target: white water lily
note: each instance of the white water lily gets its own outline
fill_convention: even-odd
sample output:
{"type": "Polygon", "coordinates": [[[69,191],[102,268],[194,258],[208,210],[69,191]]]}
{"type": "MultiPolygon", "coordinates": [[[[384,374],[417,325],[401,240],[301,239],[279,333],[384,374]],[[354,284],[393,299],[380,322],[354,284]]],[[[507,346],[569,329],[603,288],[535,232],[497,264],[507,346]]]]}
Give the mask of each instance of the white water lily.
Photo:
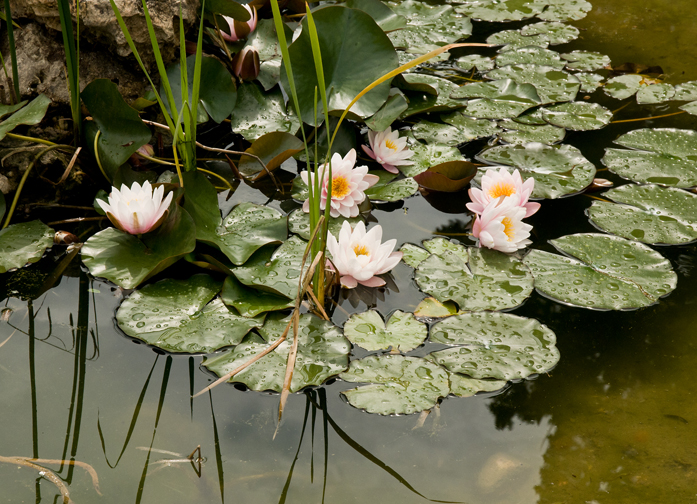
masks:
{"type": "Polygon", "coordinates": [[[112,186],[112,191],[108,198],[108,204],[98,198],[97,202],[106,213],[111,222],[119,229],[130,234],[139,235],[151,231],[160,225],[167,216],[167,211],[173,196],[172,191],[163,200],[164,186],[159,186],[153,191],[151,184],[147,181],[141,186],[138,182],[134,182],[130,188],[123,184],[120,190],[112,186]]]}
{"type": "MultiPolygon", "coordinates": [[[[368,174],[368,166],[362,166],[354,167],[356,160],[356,151],[352,148],[343,159],[340,154],[336,153],[331,157],[332,175],[332,191],[330,209],[330,215],[335,218],[340,216],[347,217],[356,217],[359,212],[359,205],[366,199],[365,190],[378,183],[379,177],[368,174]]],[[[328,165],[324,164],[317,167],[317,173],[322,176],[320,202],[320,209],[325,210],[328,192],[329,170],[328,165]]],[[[314,175],[303,170],[300,175],[304,183],[308,186],[313,183],[314,175]]],[[[303,206],[303,212],[310,213],[309,200],[306,200],[303,206]]]]}
{"type": "Polygon", "coordinates": [[[402,258],[402,252],[393,252],[397,240],[391,239],[382,244],[382,226],[376,225],[367,232],[363,222],[359,222],[352,232],[349,222],[344,222],[340,231],[338,241],[332,234],[328,234],[327,249],[331,255],[333,264],[340,276],[341,285],[347,288],[353,288],[360,284],[369,287],[377,287],[385,285],[385,280],[376,276],[392,270],[402,258]]]}
{"type": "Polygon", "coordinates": [[[522,222],[526,212],[526,208],[515,204],[513,199],[500,198],[489,202],[481,214],[477,216],[473,225],[473,235],[480,240],[478,245],[508,253],[514,252],[525,247],[532,242],[527,239],[530,235],[531,226],[522,222]]]}
{"type": "Polygon", "coordinates": [[[472,202],[466,205],[469,210],[480,215],[491,201],[501,198],[512,201],[514,205],[524,207],[526,212],[524,217],[529,217],[539,210],[541,204],[527,201],[534,188],[534,178],[529,178],[524,183],[518,169],[511,173],[505,168],[501,167],[498,171],[495,169],[490,169],[486,171],[481,180],[481,189],[472,188],[468,191],[472,202]]]}
{"type": "Polygon", "coordinates": [[[397,175],[398,171],[397,166],[410,165],[414,162],[406,160],[413,156],[414,152],[408,149],[407,144],[407,140],[405,137],[399,138],[399,131],[392,131],[389,126],[387,129],[381,132],[377,132],[369,131],[368,135],[370,147],[363,145],[362,147],[366,154],[379,163],[389,172],[397,175]]]}

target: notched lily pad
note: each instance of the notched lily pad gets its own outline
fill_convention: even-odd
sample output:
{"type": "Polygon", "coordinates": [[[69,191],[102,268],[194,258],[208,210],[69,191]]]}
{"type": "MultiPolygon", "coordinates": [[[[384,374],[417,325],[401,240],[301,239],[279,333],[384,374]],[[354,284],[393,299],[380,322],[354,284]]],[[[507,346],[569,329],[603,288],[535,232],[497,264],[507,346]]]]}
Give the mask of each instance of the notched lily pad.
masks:
{"type": "Polygon", "coordinates": [[[456,7],[456,11],[477,20],[483,21],[494,22],[519,21],[531,18],[542,12],[545,7],[545,0],[464,0],[462,5],[456,7]]]}
{"type": "Polygon", "coordinates": [[[444,114],[440,116],[441,120],[457,129],[459,138],[463,139],[462,141],[467,142],[481,138],[486,138],[496,133],[497,129],[497,123],[492,120],[475,118],[464,115],[461,112],[457,111],[449,114],[444,114]]]}
{"type": "Polygon", "coordinates": [[[424,144],[411,137],[408,141],[408,147],[415,153],[409,160],[414,163],[410,165],[400,166],[398,168],[406,177],[413,177],[427,170],[431,167],[445,162],[454,161],[462,161],[465,159],[457,148],[443,144],[438,143],[424,144]]]}
{"type": "Polygon", "coordinates": [[[418,47],[424,44],[433,44],[442,45],[452,43],[462,38],[468,37],[472,32],[472,24],[469,18],[455,13],[451,5],[439,5],[435,6],[413,0],[408,0],[398,3],[388,2],[387,5],[397,14],[403,16],[407,19],[407,26],[403,29],[388,34],[395,48],[403,48],[418,47]]]}
{"type": "Polygon", "coordinates": [[[253,288],[249,288],[240,283],[234,276],[228,276],[225,281],[221,293],[221,299],[226,305],[234,307],[243,317],[255,317],[261,313],[294,307],[294,300],[284,297],[261,291],[253,288]]]}
{"type": "Polygon", "coordinates": [[[568,70],[585,71],[593,71],[602,69],[610,65],[611,61],[608,56],[597,52],[583,51],[577,51],[561,54],[561,58],[567,61],[566,66],[568,70]]]}
{"type": "Polygon", "coordinates": [[[4,273],[11,269],[19,268],[28,263],[35,263],[42,257],[46,249],[53,245],[55,231],[38,220],[29,222],[14,224],[0,231],[0,273],[4,273]]]}
{"type": "Polygon", "coordinates": [[[549,21],[564,21],[579,20],[585,17],[592,8],[592,4],[585,0],[545,0],[547,7],[544,12],[536,17],[549,21]]]}
{"type": "Polygon", "coordinates": [[[567,64],[561,60],[559,53],[548,49],[536,46],[530,46],[528,47],[522,47],[515,50],[507,51],[501,53],[496,56],[496,67],[502,67],[512,65],[529,64],[547,66],[560,70],[567,64]]]}
{"type": "Polygon", "coordinates": [[[678,280],[668,260],[644,244],[618,237],[592,233],[570,235],[550,241],[564,256],[533,249],[524,259],[535,277],[535,288],[543,295],[565,304],[599,310],[622,310],[639,308],[651,305],[675,289],[678,280]]]}
{"type": "Polygon", "coordinates": [[[542,110],[542,117],[548,122],[553,125],[576,131],[584,131],[600,129],[610,123],[613,115],[611,111],[604,107],[596,103],[580,102],[571,102],[549,107],[542,110]]]}
{"type": "Polygon", "coordinates": [[[487,73],[486,77],[492,79],[511,79],[519,83],[529,84],[534,86],[542,103],[566,102],[574,100],[580,88],[580,81],[574,76],[563,70],[548,66],[543,66],[531,64],[519,64],[498,68],[487,73]]]}
{"type": "Polygon", "coordinates": [[[431,342],[453,345],[454,347],[429,354],[436,362],[452,372],[459,373],[478,379],[492,378],[499,380],[523,379],[533,375],[547,372],[559,362],[560,354],[556,346],[556,337],[554,332],[536,320],[505,313],[493,312],[460,314],[436,323],[431,330],[431,342]]]}
{"type": "Polygon", "coordinates": [[[421,345],[428,335],[428,329],[426,325],[416,320],[413,314],[396,310],[385,323],[379,313],[373,309],[365,312],[352,315],[346,322],[344,326],[344,335],[353,343],[369,351],[387,350],[391,348],[403,352],[407,352],[421,345]]]}
{"type": "Polygon", "coordinates": [[[400,249],[403,254],[402,261],[413,268],[417,268],[420,263],[428,257],[431,253],[427,250],[415,245],[409,243],[405,243],[400,249]]]}
{"type": "Polygon", "coordinates": [[[468,71],[474,68],[479,72],[485,72],[494,68],[495,66],[495,61],[488,57],[476,54],[471,54],[469,55],[463,56],[457,59],[456,62],[457,67],[463,70],[468,71]]]}
{"type": "Polygon", "coordinates": [[[616,99],[622,100],[628,98],[636,93],[642,85],[643,78],[641,75],[633,74],[627,74],[611,78],[606,83],[603,89],[606,94],[616,99]]]}
{"type": "Polygon", "coordinates": [[[542,143],[549,145],[561,142],[564,138],[566,133],[566,129],[549,124],[535,125],[537,124],[525,124],[517,122],[514,120],[508,119],[499,122],[499,128],[502,130],[498,133],[498,137],[505,142],[511,144],[526,144],[532,142],[542,143]]]}
{"type": "Polygon", "coordinates": [[[651,104],[662,103],[671,100],[675,94],[675,89],[671,84],[663,83],[657,83],[649,86],[641,87],[637,93],[636,98],[638,104],[651,104]]]}
{"type": "Polygon", "coordinates": [[[456,192],[461,190],[468,185],[477,173],[477,167],[472,163],[465,161],[451,161],[434,166],[413,178],[420,186],[432,191],[443,192],[456,192]]]}
{"type": "Polygon", "coordinates": [[[410,177],[394,180],[398,175],[383,171],[369,173],[379,176],[379,181],[373,186],[366,190],[365,194],[369,197],[371,201],[379,201],[390,202],[399,201],[415,194],[418,190],[418,185],[416,181],[410,177]]]}
{"type": "Polygon", "coordinates": [[[581,83],[580,91],[586,93],[592,93],[598,89],[601,85],[604,79],[605,78],[601,75],[594,73],[579,72],[579,73],[574,74],[576,78],[578,78],[581,83]]]}
{"type": "Polygon", "coordinates": [[[422,358],[393,355],[371,356],[351,362],[349,370],[339,376],[346,381],[370,384],[342,392],[352,406],[374,413],[386,415],[395,414],[410,414],[432,408],[439,399],[448,395],[450,389],[447,372],[439,366],[422,358]]]}

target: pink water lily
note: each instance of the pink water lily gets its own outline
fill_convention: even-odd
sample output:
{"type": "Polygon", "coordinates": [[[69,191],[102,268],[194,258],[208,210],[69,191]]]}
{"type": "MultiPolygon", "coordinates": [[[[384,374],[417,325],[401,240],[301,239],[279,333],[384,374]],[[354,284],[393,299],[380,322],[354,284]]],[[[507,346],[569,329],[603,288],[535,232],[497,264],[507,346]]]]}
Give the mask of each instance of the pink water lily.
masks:
{"type": "Polygon", "coordinates": [[[250,14],[250,18],[247,22],[239,21],[227,16],[222,16],[229,26],[230,33],[229,35],[221,30],[220,33],[224,40],[231,42],[235,42],[244,38],[251,34],[255,29],[257,25],[257,14],[256,7],[251,7],[248,5],[242,5],[250,14]]]}
{"type": "Polygon", "coordinates": [[[508,253],[524,248],[532,242],[528,239],[532,226],[521,222],[526,213],[525,207],[516,205],[513,199],[500,198],[489,202],[481,214],[476,216],[473,226],[473,235],[480,240],[478,245],[508,253]]]}
{"type": "Polygon", "coordinates": [[[398,171],[397,166],[412,165],[413,161],[407,161],[407,159],[413,156],[414,152],[408,149],[407,144],[407,140],[405,137],[399,138],[399,131],[392,131],[389,126],[387,129],[381,132],[377,132],[369,131],[368,135],[370,147],[363,145],[362,147],[366,154],[379,163],[389,172],[397,175],[398,171]]]}
{"type": "Polygon", "coordinates": [[[402,258],[402,252],[393,252],[397,240],[392,239],[382,243],[382,229],[380,225],[376,225],[367,232],[363,222],[359,222],[352,232],[349,222],[344,222],[340,231],[338,241],[332,234],[328,234],[327,249],[331,255],[332,260],[329,265],[333,264],[340,276],[340,282],[343,287],[350,288],[356,287],[359,283],[368,287],[377,287],[385,285],[385,280],[376,276],[392,270],[402,258]]]}
{"type": "Polygon", "coordinates": [[[97,201],[115,227],[130,234],[139,235],[151,231],[159,226],[167,216],[167,211],[173,197],[172,191],[163,200],[164,186],[160,185],[153,191],[151,184],[147,180],[142,186],[136,181],[130,188],[123,184],[120,189],[113,187],[107,203],[99,199],[97,201]]]}
{"type": "Polygon", "coordinates": [[[511,174],[506,168],[501,167],[498,171],[494,169],[487,170],[481,180],[481,189],[473,188],[469,189],[469,194],[472,201],[466,205],[469,210],[477,214],[481,215],[488,204],[493,200],[497,200],[502,197],[513,202],[514,205],[524,207],[525,209],[525,217],[529,217],[539,210],[541,204],[527,201],[534,188],[534,179],[530,178],[523,183],[520,173],[517,169],[511,174]]]}
{"type": "MultiPolygon", "coordinates": [[[[356,160],[356,149],[352,149],[342,158],[340,154],[336,153],[331,157],[332,177],[332,192],[330,206],[330,215],[335,218],[340,216],[347,217],[356,217],[359,212],[359,206],[366,198],[365,191],[377,183],[380,177],[369,174],[367,166],[354,167],[356,160]]],[[[325,210],[328,192],[329,170],[327,165],[323,164],[316,169],[318,175],[322,177],[320,201],[320,209],[325,210]]],[[[308,186],[313,183],[314,175],[303,170],[300,175],[304,183],[308,186]]],[[[302,209],[308,214],[310,210],[309,200],[306,200],[302,209]]]]}

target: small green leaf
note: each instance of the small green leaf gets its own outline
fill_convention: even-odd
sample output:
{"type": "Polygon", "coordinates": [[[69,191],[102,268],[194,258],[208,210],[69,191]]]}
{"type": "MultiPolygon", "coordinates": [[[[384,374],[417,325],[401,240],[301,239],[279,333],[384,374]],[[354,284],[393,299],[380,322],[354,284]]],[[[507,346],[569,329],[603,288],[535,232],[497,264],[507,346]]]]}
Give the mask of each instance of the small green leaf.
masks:
{"type": "Polygon", "coordinates": [[[604,107],[596,103],[580,102],[571,102],[549,107],[542,110],[542,117],[548,122],[553,125],[561,127],[574,131],[584,131],[600,129],[609,124],[613,115],[611,111],[604,107]]]}
{"type": "Polygon", "coordinates": [[[19,125],[36,125],[42,121],[51,102],[50,98],[42,94],[35,98],[27,105],[19,108],[20,104],[3,110],[5,114],[16,110],[12,115],[0,123],[0,140],[4,138],[6,134],[19,125]]]}
{"type": "Polygon", "coordinates": [[[653,84],[649,86],[641,87],[637,93],[636,98],[638,104],[651,104],[662,103],[673,99],[675,93],[675,89],[671,84],[661,83],[653,84]]]}
{"type": "MultiPolygon", "coordinates": [[[[0,273],[4,273],[11,269],[19,268],[28,263],[35,263],[42,257],[46,249],[52,246],[55,231],[38,220],[29,222],[14,224],[0,231],[0,273]]],[[[1,202],[4,204],[4,197],[1,202]]]]}
{"type": "Polygon", "coordinates": [[[463,161],[464,158],[458,149],[454,147],[438,143],[424,144],[412,138],[408,143],[409,149],[413,151],[414,155],[408,160],[414,163],[410,165],[398,166],[399,170],[407,177],[413,177],[427,170],[431,167],[439,164],[451,161],[463,161]]]}
{"type": "Polygon", "coordinates": [[[449,373],[450,387],[450,391],[453,395],[464,398],[473,396],[480,392],[495,392],[505,388],[507,381],[505,380],[482,380],[471,378],[455,373],[449,373]]]}
{"type": "Polygon", "coordinates": [[[544,12],[538,15],[538,18],[549,21],[564,21],[579,20],[585,17],[592,8],[592,4],[585,0],[544,0],[548,5],[544,12]]]}
{"type": "Polygon", "coordinates": [[[286,309],[294,306],[294,300],[254,289],[245,287],[234,276],[228,276],[224,282],[221,294],[221,299],[227,306],[233,306],[243,317],[255,317],[260,314],[266,312],[286,309]]]}
{"type": "Polygon", "coordinates": [[[456,192],[461,190],[468,185],[477,173],[477,167],[469,161],[451,161],[433,166],[426,171],[414,177],[415,181],[421,186],[431,191],[444,192],[456,192]]]}
{"type": "Polygon", "coordinates": [[[372,201],[377,201],[392,202],[401,200],[409,197],[415,194],[418,190],[418,184],[414,179],[409,177],[393,181],[396,175],[381,171],[376,173],[370,172],[372,174],[379,176],[380,180],[376,184],[365,191],[366,196],[372,201]]]}
{"type": "Polygon", "coordinates": [[[403,94],[399,92],[390,96],[383,106],[372,116],[364,121],[367,127],[374,131],[383,131],[401,116],[408,108],[408,104],[403,94]]]}
{"type": "Polygon", "coordinates": [[[628,98],[636,93],[642,85],[643,78],[641,75],[631,74],[627,74],[611,78],[606,83],[603,89],[606,94],[616,99],[621,100],[628,98]]]}
{"type": "Polygon", "coordinates": [[[609,66],[611,62],[610,58],[606,55],[600,53],[588,51],[581,51],[577,50],[570,53],[560,54],[561,58],[567,61],[566,66],[568,70],[583,71],[593,71],[602,69],[609,66]]]}
{"type": "Polygon", "coordinates": [[[369,351],[387,350],[391,348],[404,353],[414,349],[423,343],[429,333],[426,325],[416,320],[413,314],[396,310],[385,323],[379,313],[373,309],[365,312],[352,315],[346,322],[344,326],[344,335],[353,343],[369,351]]]}
{"type": "Polygon", "coordinates": [[[417,268],[420,263],[424,260],[430,255],[429,251],[415,245],[409,243],[405,243],[400,249],[403,254],[402,261],[413,268],[417,268]]]}

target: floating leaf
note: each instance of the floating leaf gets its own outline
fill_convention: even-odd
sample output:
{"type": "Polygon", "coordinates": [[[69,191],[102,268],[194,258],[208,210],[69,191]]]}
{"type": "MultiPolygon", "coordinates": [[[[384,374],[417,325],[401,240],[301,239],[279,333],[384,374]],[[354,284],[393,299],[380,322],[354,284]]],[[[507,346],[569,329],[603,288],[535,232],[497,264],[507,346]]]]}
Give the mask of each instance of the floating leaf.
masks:
{"type": "Polygon", "coordinates": [[[221,299],[227,306],[233,306],[243,317],[255,317],[261,313],[294,307],[294,300],[284,297],[246,287],[239,282],[234,276],[228,276],[224,282],[221,294],[221,299]]]}
{"type": "MultiPolygon", "coordinates": [[[[257,77],[258,82],[262,84],[263,88],[267,91],[274,87],[280,80],[280,76],[282,56],[275,27],[275,22],[271,19],[260,19],[255,29],[249,36],[247,40],[246,46],[253,46],[257,51],[260,61],[259,74],[257,77]]],[[[288,26],[284,24],[286,39],[292,39],[292,32],[288,26]]]]}
{"type": "Polygon", "coordinates": [[[565,71],[556,69],[554,67],[534,65],[512,65],[495,69],[486,74],[487,79],[511,79],[519,83],[529,84],[534,86],[542,103],[547,103],[573,101],[580,88],[580,82],[577,78],[565,71]]]}
{"type": "Polygon", "coordinates": [[[386,4],[379,0],[346,0],[346,6],[355,9],[359,9],[369,14],[384,31],[389,32],[407,27],[407,19],[403,16],[396,13],[386,4]]]}
{"type": "Polygon", "coordinates": [[[491,82],[483,82],[470,84],[460,87],[452,93],[451,97],[455,99],[468,98],[475,98],[467,102],[466,114],[479,118],[488,119],[501,119],[518,116],[528,109],[542,103],[535,87],[529,84],[520,84],[511,79],[503,79],[491,82]]]}
{"type": "Polygon", "coordinates": [[[383,131],[401,116],[408,108],[408,104],[404,96],[401,92],[390,96],[383,106],[372,116],[364,121],[367,127],[374,131],[383,131]]]}
{"type": "MultiPolygon", "coordinates": [[[[305,213],[302,209],[297,209],[288,215],[288,226],[289,232],[296,234],[305,240],[309,240],[311,236],[309,213],[305,213]]],[[[352,229],[359,223],[363,221],[363,218],[359,216],[350,218],[340,216],[336,218],[329,216],[328,227],[328,232],[338,238],[339,232],[344,222],[348,221],[352,229]]]]}
{"type": "Polygon", "coordinates": [[[697,101],[693,101],[693,102],[688,103],[679,107],[682,111],[683,110],[692,115],[697,115],[697,101]]]}
{"type": "Polygon", "coordinates": [[[429,297],[422,300],[414,311],[414,315],[419,318],[431,319],[436,318],[444,318],[458,313],[458,309],[454,302],[448,302],[442,303],[436,299],[431,297],[429,297]]]}
{"type": "Polygon", "coordinates": [[[662,103],[672,99],[675,94],[675,89],[671,84],[661,83],[641,87],[637,93],[636,98],[638,104],[651,104],[662,103]]]}
{"type": "MultiPolygon", "coordinates": [[[[596,173],[595,166],[584,157],[577,148],[569,145],[561,145],[549,146],[542,144],[528,144],[524,145],[496,146],[481,152],[476,158],[481,161],[497,165],[504,165],[519,169],[523,180],[532,177],[535,181],[535,186],[532,194],[532,198],[548,198],[553,199],[579,192],[591,184],[596,173]]],[[[475,180],[479,183],[485,170],[480,170],[480,175],[475,180]]]]}
{"type": "Polygon", "coordinates": [[[511,65],[531,64],[534,65],[546,66],[560,70],[567,64],[561,60],[559,53],[548,49],[536,46],[530,46],[504,52],[496,56],[496,66],[501,67],[511,65]]]}
{"type": "Polygon", "coordinates": [[[468,37],[472,32],[472,25],[469,18],[457,15],[454,11],[452,6],[448,5],[433,6],[420,1],[406,0],[399,3],[388,2],[387,5],[396,13],[407,18],[407,28],[390,33],[390,38],[395,48],[403,48],[418,47],[424,44],[432,44],[443,45],[455,42],[460,39],[468,37]]]}
{"type": "Polygon", "coordinates": [[[454,147],[438,143],[424,144],[416,140],[412,137],[408,143],[408,148],[415,153],[409,160],[414,163],[410,165],[400,166],[398,168],[406,177],[412,177],[427,170],[432,166],[451,161],[462,161],[464,158],[458,149],[454,147]]]}
{"type": "Polygon", "coordinates": [[[421,120],[413,127],[411,132],[415,138],[425,141],[427,143],[437,143],[454,147],[469,140],[468,138],[462,136],[459,129],[451,125],[436,123],[425,120],[421,120]]]}
{"type": "MultiPolygon", "coordinates": [[[[313,315],[305,314],[300,316],[299,322],[297,355],[290,390],[296,392],[307,386],[318,386],[328,379],[345,370],[348,366],[350,344],[336,326],[313,315]]],[[[291,328],[287,340],[281,343],[276,349],[231,378],[229,382],[239,382],[256,391],[271,390],[281,392],[293,334],[291,328]]],[[[249,360],[269,346],[259,338],[254,338],[237,346],[234,350],[206,360],[201,364],[219,376],[223,376],[249,360]]],[[[269,318],[259,332],[271,343],[279,338],[287,325],[288,319],[276,316],[269,318]]]]}
{"type": "Polygon", "coordinates": [[[411,196],[418,191],[418,183],[411,177],[395,180],[397,175],[384,171],[370,173],[377,176],[381,179],[377,183],[365,191],[366,196],[372,201],[379,201],[392,202],[401,200],[411,196]]]}
{"type": "Polygon", "coordinates": [[[448,395],[449,391],[448,375],[444,369],[422,358],[387,355],[385,356],[371,356],[351,362],[349,370],[341,374],[340,378],[349,382],[369,383],[371,384],[342,392],[352,406],[374,413],[386,415],[393,414],[409,414],[429,409],[434,406],[439,399],[448,395]]]}
{"type": "Polygon", "coordinates": [[[288,113],[282,91],[277,88],[265,94],[255,83],[242,83],[238,89],[236,106],[231,118],[232,131],[241,135],[247,140],[252,142],[266,133],[278,131],[290,133],[295,133],[300,125],[296,115],[288,113]]]}
{"type": "Polygon", "coordinates": [[[570,53],[565,53],[560,55],[562,59],[567,60],[566,66],[568,70],[585,71],[593,71],[602,69],[610,65],[611,61],[608,56],[597,52],[585,51],[579,51],[577,50],[570,53]]]}
{"type": "Polygon", "coordinates": [[[447,252],[451,252],[460,257],[461,260],[466,263],[469,259],[467,247],[460,244],[441,237],[430,239],[423,242],[424,247],[432,254],[441,255],[447,252]]]}
{"type": "Polygon", "coordinates": [[[627,74],[611,78],[606,83],[603,89],[607,95],[620,100],[628,98],[636,93],[642,85],[643,78],[641,75],[631,74],[627,74]]]}
{"type": "Polygon", "coordinates": [[[477,20],[492,22],[518,21],[531,18],[542,12],[545,7],[545,2],[542,0],[464,0],[464,3],[456,8],[456,12],[463,14],[477,20]]]}
{"type": "Polygon", "coordinates": [[[403,254],[402,261],[413,268],[417,268],[420,263],[424,260],[431,254],[429,251],[415,245],[409,243],[405,243],[400,249],[403,254]]]}
{"type": "Polygon", "coordinates": [[[673,98],[674,100],[683,101],[690,101],[697,100],[697,81],[690,81],[685,83],[679,84],[675,86],[675,94],[673,98]]]}
{"type": "Polygon", "coordinates": [[[35,263],[42,257],[46,249],[53,245],[55,231],[38,220],[29,222],[14,224],[0,231],[0,273],[4,273],[13,268],[19,268],[28,263],[35,263]]]}
{"type": "Polygon", "coordinates": [[[280,167],[282,163],[302,150],[304,145],[302,141],[290,133],[280,132],[272,132],[263,135],[254,141],[250,147],[244,151],[255,155],[262,159],[266,167],[265,171],[256,159],[249,156],[242,156],[239,163],[238,169],[243,176],[257,180],[265,176],[270,172],[280,167]]]}
{"type": "Polygon", "coordinates": [[[485,72],[495,68],[495,61],[491,58],[476,54],[471,54],[458,58],[456,61],[456,65],[460,68],[466,71],[476,68],[478,72],[485,72]]]}
{"type": "Polygon", "coordinates": [[[529,37],[532,36],[543,36],[548,40],[551,45],[564,44],[576,39],[580,33],[576,27],[560,22],[541,22],[527,25],[520,30],[521,35],[529,37]]]}
{"type": "Polygon", "coordinates": [[[433,166],[428,170],[414,177],[414,178],[419,185],[431,191],[444,192],[456,192],[461,190],[468,185],[477,172],[477,167],[473,164],[467,161],[452,161],[433,166]]]}
{"type": "Polygon", "coordinates": [[[464,115],[460,112],[453,112],[449,114],[444,114],[440,116],[442,121],[457,128],[459,136],[467,142],[481,138],[489,137],[497,132],[497,122],[486,119],[478,119],[464,115]]]}
{"type": "Polygon", "coordinates": [[[581,83],[581,87],[580,90],[585,93],[592,93],[600,87],[604,77],[598,74],[581,72],[574,74],[576,78],[578,78],[581,83]]]}
{"type": "Polygon", "coordinates": [[[549,107],[542,110],[542,117],[548,122],[553,125],[561,127],[574,131],[584,131],[600,129],[610,123],[613,115],[611,111],[604,107],[596,103],[580,102],[572,102],[549,107]]]}
{"type": "Polygon", "coordinates": [[[500,121],[499,126],[503,131],[499,132],[498,136],[505,142],[512,144],[526,144],[532,142],[544,143],[549,145],[560,142],[564,139],[566,132],[564,128],[557,127],[549,124],[537,125],[522,124],[510,119],[500,121]]]}
{"type": "Polygon", "coordinates": [[[404,352],[412,350],[422,344],[428,335],[428,329],[426,325],[416,320],[413,314],[396,310],[385,323],[379,313],[373,309],[365,312],[352,315],[344,325],[344,335],[353,343],[369,351],[389,350],[390,348],[404,352]]]}
{"type": "Polygon", "coordinates": [[[548,5],[544,12],[536,17],[549,21],[561,21],[578,20],[584,18],[592,8],[592,4],[585,0],[544,0],[548,5]]]}
{"type": "Polygon", "coordinates": [[[38,124],[42,121],[51,102],[50,98],[42,94],[40,94],[27,105],[20,108],[18,103],[17,106],[18,110],[13,107],[4,110],[5,114],[15,111],[12,115],[0,123],[0,140],[4,138],[8,132],[12,131],[16,127],[20,125],[34,125],[38,124]]]}
{"type": "Polygon", "coordinates": [[[450,391],[453,395],[464,398],[473,396],[480,392],[495,392],[501,390],[506,386],[507,382],[506,380],[482,380],[471,378],[455,373],[449,373],[450,391]]]}
{"type": "Polygon", "coordinates": [[[617,138],[614,143],[636,150],[627,150],[608,148],[602,160],[603,164],[615,173],[623,177],[639,182],[686,188],[697,186],[697,132],[690,130],[684,130],[668,128],[664,129],[656,129],[640,129],[631,131],[617,138]]]}
{"type": "Polygon", "coordinates": [[[451,94],[458,88],[457,85],[446,79],[424,74],[403,74],[400,79],[395,80],[395,85],[406,91],[405,95],[408,102],[408,108],[400,116],[401,119],[420,113],[447,111],[464,107],[463,103],[459,101],[451,99],[451,94]],[[430,92],[425,93],[421,90],[425,88],[430,88],[435,91],[436,96],[435,100],[430,92]],[[415,93],[408,93],[409,89],[415,91],[415,93]]]}
{"type": "Polygon", "coordinates": [[[200,353],[211,353],[224,347],[238,344],[250,330],[263,324],[263,317],[249,318],[236,315],[227,308],[219,298],[209,302],[220,290],[222,284],[209,276],[198,274],[186,280],[166,279],[136,291],[123,301],[116,314],[116,319],[120,329],[130,336],[169,352],[200,353]]]}
{"type": "Polygon", "coordinates": [[[430,354],[436,362],[452,372],[460,373],[478,379],[494,378],[500,380],[524,379],[532,375],[547,372],[559,362],[560,354],[555,345],[556,339],[554,332],[536,320],[505,313],[462,313],[435,324],[431,330],[430,341],[457,346],[430,354]]]}
{"type": "Polygon", "coordinates": [[[697,195],[680,189],[650,185],[640,185],[628,184],[606,192],[602,195],[619,204],[615,204],[596,200],[587,211],[592,223],[605,231],[628,239],[650,244],[683,244],[697,240],[697,195]]]}
{"type": "Polygon", "coordinates": [[[543,48],[547,48],[549,44],[549,38],[544,35],[524,36],[517,30],[505,30],[492,34],[485,40],[489,44],[505,46],[498,52],[503,52],[515,50],[524,47],[535,46],[543,48]]]}
{"type": "Polygon", "coordinates": [[[592,233],[569,235],[549,242],[567,256],[563,256],[533,249],[525,258],[525,262],[531,269],[535,278],[535,288],[542,294],[562,303],[598,310],[614,310],[633,309],[651,305],[676,288],[677,276],[673,271],[669,261],[647,246],[637,242],[618,237],[592,233]]]}
{"type": "Polygon", "coordinates": [[[517,307],[532,293],[533,281],[531,274],[521,262],[513,257],[497,251],[472,247],[465,250],[469,259],[467,264],[458,253],[445,251],[438,255],[433,254],[419,264],[415,273],[415,279],[422,291],[433,296],[441,302],[454,301],[461,310],[477,311],[484,310],[498,310],[517,307]]]}

